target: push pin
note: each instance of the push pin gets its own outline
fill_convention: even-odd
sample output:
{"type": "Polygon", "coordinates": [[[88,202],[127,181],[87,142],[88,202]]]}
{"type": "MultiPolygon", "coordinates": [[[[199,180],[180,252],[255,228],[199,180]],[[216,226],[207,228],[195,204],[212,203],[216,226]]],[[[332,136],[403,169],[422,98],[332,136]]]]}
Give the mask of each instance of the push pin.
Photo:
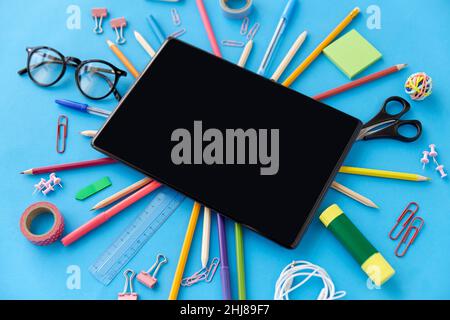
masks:
{"type": "Polygon", "coordinates": [[[123,292],[118,294],[118,300],[137,300],[138,298],[138,294],[134,292],[133,291],[133,280],[135,276],[135,272],[134,271],[130,269],[126,269],[124,272],[125,282],[123,292]],[[128,289],[129,287],[129,291],[128,293],[128,289]]]}
{"type": "Polygon", "coordinates": [[[115,30],[116,34],[116,43],[118,44],[122,44],[126,42],[126,40],[123,35],[123,28],[126,27],[127,23],[125,18],[123,17],[119,17],[121,18],[116,18],[111,20],[110,23],[111,27],[115,30]]]}
{"type": "Polygon", "coordinates": [[[61,178],[57,177],[55,173],[51,173],[48,180],[46,180],[42,178],[40,179],[39,183],[35,184],[34,186],[35,190],[34,190],[33,194],[37,191],[39,191],[43,193],[41,194],[47,195],[51,191],[55,191],[54,186],[58,185],[62,188],[63,187],[61,183],[62,182],[61,178]]]}
{"type": "Polygon", "coordinates": [[[107,17],[107,9],[105,8],[94,8],[91,10],[91,14],[95,22],[95,26],[93,30],[94,33],[99,34],[103,33],[103,32],[102,26],[103,18],[107,17]]]}
{"type": "Polygon", "coordinates": [[[157,280],[156,276],[159,270],[162,265],[168,262],[167,258],[163,255],[162,254],[158,254],[156,260],[156,261],[146,272],[142,271],[138,274],[137,279],[140,282],[144,285],[152,289],[157,282],[157,280]],[[153,271],[153,272],[152,276],[150,273],[153,271]],[[162,261],[159,261],[161,257],[162,261]]]}
{"type": "Polygon", "coordinates": [[[444,172],[444,167],[443,165],[439,165],[436,167],[436,171],[439,171],[440,174],[442,179],[446,177],[447,175],[448,174],[444,172]]]}
{"type": "Polygon", "coordinates": [[[54,185],[58,185],[62,188],[61,182],[61,178],[57,177],[55,173],[51,173],[49,176],[49,181],[53,183],[53,187],[54,185]]]}
{"type": "Polygon", "coordinates": [[[436,158],[438,154],[435,149],[436,148],[435,144],[430,144],[429,147],[430,149],[429,156],[433,157],[434,162],[436,163],[436,158]]]}
{"type": "Polygon", "coordinates": [[[422,154],[423,152],[423,156],[420,160],[420,161],[423,165],[423,170],[425,167],[425,165],[429,163],[429,158],[428,160],[429,152],[427,151],[423,151],[422,154]]]}

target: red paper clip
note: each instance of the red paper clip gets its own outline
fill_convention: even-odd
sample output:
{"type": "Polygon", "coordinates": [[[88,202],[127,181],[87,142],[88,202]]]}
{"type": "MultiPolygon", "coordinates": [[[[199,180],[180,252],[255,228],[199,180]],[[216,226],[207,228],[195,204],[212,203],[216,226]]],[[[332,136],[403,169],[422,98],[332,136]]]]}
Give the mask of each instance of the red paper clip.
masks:
{"type": "Polygon", "coordinates": [[[58,118],[57,127],[56,147],[56,151],[61,154],[65,152],[66,146],[67,135],[68,121],[68,117],[64,115],[60,115],[58,118]]]}
{"type": "Polygon", "coordinates": [[[415,202],[410,202],[406,207],[402,213],[397,220],[396,223],[389,233],[389,236],[391,240],[397,240],[401,235],[413,218],[419,209],[419,205],[415,202]],[[394,232],[404,219],[408,214],[408,216],[404,223],[402,224],[400,232],[398,232],[394,237],[393,234],[394,232]],[[411,208],[415,207],[414,210],[411,208]]]}
{"type": "Polygon", "coordinates": [[[405,255],[409,248],[415,240],[418,235],[424,224],[424,220],[420,217],[415,217],[412,221],[407,230],[405,234],[399,243],[395,251],[396,256],[398,257],[402,257],[405,255]],[[401,252],[399,252],[400,248],[405,244],[407,244],[401,252]],[[419,225],[417,226],[414,225],[416,221],[420,221],[419,225]],[[410,235],[414,230],[413,236],[411,237],[409,241],[408,240],[408,239],[410,235]]]}

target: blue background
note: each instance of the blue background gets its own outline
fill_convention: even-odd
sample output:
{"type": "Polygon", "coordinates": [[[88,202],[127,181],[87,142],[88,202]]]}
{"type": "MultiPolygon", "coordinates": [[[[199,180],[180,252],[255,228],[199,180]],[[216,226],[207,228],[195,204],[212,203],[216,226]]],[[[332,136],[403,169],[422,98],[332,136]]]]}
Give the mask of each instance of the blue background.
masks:
{"type": "MultiPolygon", "coordinates": [[[[112,110],[117,102],[111,97],[99,102],[89,101],[76,89],[72,70],[53,88],[39,88],[25,76],[17,76],[16,71],[26,65],[26,46],[46,45],[56,48],[64,54],[86,59],[107,59],[119,67],[124,68],[104,42],[115,37],[108,21],[112,17],[125,16],[129,22],[124,35],[129,41],[119,49],[142,71],[150,59],[133,37],[133,30],[138,30],[155,48],[158,44],[144,17],[153,12],[167,34],[179,29],[171,21],[170,8],[177,7],[187,32],[181,39],[207,50],[211,49],[193,0],[172,4],[144,0],[124,1],[48,1],[0,1],[0,19],[2,25],[0,59],[2,67],[0,117],[0,176],[3,180],[0,186],[0,299],[115,299],[124,284],[120,275],[106,288],[87,272],[89,266],[148,204],[150,197],[140,201],[88,236],[67,248],[58,243],[45,247],[33,246],[19,231],[19,218],[25,208],[33,202],[47,200],[57,205],[65,217],[67,231],[71,231],[94,215],[88,210],[95,203],[141,178],[140,174],[121,164],[61,172],[64,188],[46,197],[31,193],[40,176],[23,176],[18,173],[31,167],[97,158],[102,156],[90,147],[89,139],[80,135],[78,131],[99,128],[102,118],[61,109],[53,102],[55,98],[71,99],[112,110]],[[62,156],[55,152],[55,125],[59,114],[69,115],[69,133],[67,150],[62,156]],[[104,176],[110,176],[113,186],[84,201],[74,200],[75,191],[104,176]],[[108,7],[109,16],[104,25],[104,35],[94,35],[90,8],[102,6],[108,7]],[[71,30],[66,27],[67,7],[72,4],[81,7],[81,29],[71,30]],[[66,268],[77,264],[81,269],[81,290],[68,290],[66,268]]],[[[293,250],[284,249],[248,230],[244,230],[248,299],[272,299],[275,282],[282,268],[293,260],[308,260],[325,268],[334,280],[337,290],[347,290],[347,299],[450,299],[449,254],[450,228],[449,182],[441,179],[430,165],[423,174],[434,178],[429,184],[345,175],[338,175],[336,180],[370,198],[380,206],[379,210],[367,208],[332,190],[327,193],[320,210],[336,202],[396,269],[396,275],[380,290],[367,288],[365,275],[335,238],[315,218],[298,247],[293,250]],[[418,214],[426,220],[425,227],[405,257],[400,259],[394,256],[395,243],[387,236],[397,217],[409,201],[417,201],[421,208],[418,214]]],[[[385,140],[356,143],[345,162],[349,165],[422,173],[420,156],[430,143],[436,143],[440,162],[450,167],[450,144],[448,72],[450,63],[449,4],[447,0],[421,1],[417,0],[325,1],[302,0],[289,24],[269,73],[272,73],[299,33],[307,29],[309,36],[287,72],[291,72],[356,5],[362,12],[345,31],[355,28],[383,54],[383,59],[365,71],[365,75],[399,63],[409,63],[408,69],[327,100],[328,104],[366,121],[377,112],[384,99],[392,95],[406,96],[403,91],[404,80],[413,72],[424,71],[433,77],[434,93],[423,102],[413,102],[409,119],[420,119],[424,128],[423,137],[411,144],[385,140]],[[373,3],[381,8],[381,29],[368,30],[366,8],[373,3]]],[[[167,299],[192,205],[188,198],[127,266],[139,270],[150,267],[158,251],[167,254],[169,261],[158,274],[159,283],[153,291],[135,283],[139,296],[145,299],[167,299]]],[[[250,17],[250,24],[261,23],[247,67],[253,71],[257,69],[286,1],[255,0],[255,10],[250,17]]],[[[347,82],[346,77],[322,54],[291,87],[309,96],[347,82]]],[[[239,34],[240,22],[223,17],[217,0],[205,0],[218,39],[244,40],[239,34]]],[[[220,279],[218,273],[211,284],[201,284],[180,290],[179,299],[221,299],[220,279]]],[[[185,274],[190,274],[199,269],[202,223],[200,217],[185,274]]],[[[233,224],[228,222],[228,231],[233,297],[237,298],[233,224]]],[[[315,298],[321,284],[316,280],[291,296],[300,299],[315,298]]],[[[221,47],[224,58],[236,63],[242,50],[235,48],[221,47]]],[[[216,221],[214,216],[211,237],[211,257],[218,256],[216,221]]],[[[119,90],[124,94],[133,81],[133,76],[120,80],[119,90]]],[[[310,166],[303,170],[317,170],[314,157],[305,150],[305,157],[310,157],[310,166]]],[[[282,199],[294,203],[301,200],[301,187],[307,187],[308,181],[301,181],[298,199],[282,199]]],[[[179,84],[174,74],[174,95],[179,84]]],[[[323,128],[331,132],[340,128],[323,128]]],[[[150,99],[149,106],[158,108],[150,99]]]]}

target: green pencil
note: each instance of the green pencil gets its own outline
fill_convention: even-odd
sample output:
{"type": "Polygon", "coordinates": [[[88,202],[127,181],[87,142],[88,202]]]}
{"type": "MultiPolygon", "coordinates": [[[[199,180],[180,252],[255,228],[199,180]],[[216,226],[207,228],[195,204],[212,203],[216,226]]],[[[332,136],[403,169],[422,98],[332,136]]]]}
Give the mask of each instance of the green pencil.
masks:
{"type": "Polygon", "coordinates": [[[246,300],[245,272],[244,257],[244,253],[243,234],[242,227],[239,223],[235,223],[235,232],[236,254],[237,275],[238,277],[238,296],[239,300],[246,300]]]}

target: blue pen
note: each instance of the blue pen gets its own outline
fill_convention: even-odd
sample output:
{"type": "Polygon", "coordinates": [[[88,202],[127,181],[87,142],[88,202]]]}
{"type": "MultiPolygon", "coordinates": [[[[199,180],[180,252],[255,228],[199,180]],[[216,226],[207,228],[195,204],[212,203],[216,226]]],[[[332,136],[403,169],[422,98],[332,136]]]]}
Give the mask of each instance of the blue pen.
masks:
{"type": "Polygon", "coordinates": [[[162,45],[166,38],[162,30],[154,16],[151,13],[147,18],[148,21],[153,32],[159,41],[161,45],[162,45]]]}
{"type": "Polygon", "coordinates": [[[285,8],[275,31],[267,49],[257,73],[264,76],[265,72],[268,67],[271,60],[273,54],[286,26],[287,22],[291,15],[296,4],[297,0],[289,0],[285,8]]]}
{"type": "Polygon", "coordinates": [[[99,116],[105,117],[107,118],[111,113],[110,111],[98,108],[88,106],[87,104],[81,103],[76,102],[64,99],[56,99],[55,102],[60,105],[67,107],[83,112],[99,116]]]}

